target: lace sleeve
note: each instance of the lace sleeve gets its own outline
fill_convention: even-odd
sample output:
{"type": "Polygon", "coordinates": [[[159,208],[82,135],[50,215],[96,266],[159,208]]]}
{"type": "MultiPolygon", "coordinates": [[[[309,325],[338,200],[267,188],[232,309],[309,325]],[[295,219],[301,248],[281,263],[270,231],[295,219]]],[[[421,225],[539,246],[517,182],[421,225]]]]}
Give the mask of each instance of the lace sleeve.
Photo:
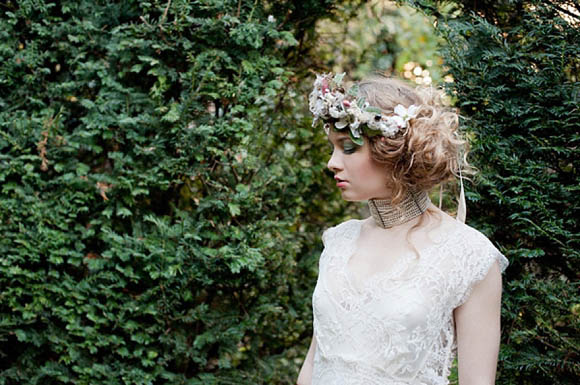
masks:
{"type": "Polygon", "coordinates": [[[331,229],[333,228],[326,228],[328,229],[324,230],[321,237],[323,244],[324,247],[327,247],[328,243],[328,238],[330,235],[331,229]]]}
{"type": "Polygon", "coordinates": [[[484,279],[492,266],[497,260],[502,274],[509,264],[507,259],[493,244],[490,240],[478,231],[475,238],[476,238],[457,261],[457,273],[458,281],[456,295],[454,299],[454,308],[458,307],[467,301],[473,289],[480,281],[484,279]]]}
{"type": "Polygon", "coordinates": [[[327,248],[334,248],[343,240],[352,239],[358,236],[359,223],[360,224],[361,220],[350,219],[339,224],[326,229],[323,233],[322,236],[323,245],[327,248]]]}
{"type": "Polygon", "coordinates": [[[323,249],[321,255],[320,255],[318,264],[319,266],[319,270],[322,268],[328,258],[327,255],[331,246],[332,242],[331,240],[332,238],[333,227],[331,227],[324,230],[321,236],[321,238],[323,245],[323,249]]]}

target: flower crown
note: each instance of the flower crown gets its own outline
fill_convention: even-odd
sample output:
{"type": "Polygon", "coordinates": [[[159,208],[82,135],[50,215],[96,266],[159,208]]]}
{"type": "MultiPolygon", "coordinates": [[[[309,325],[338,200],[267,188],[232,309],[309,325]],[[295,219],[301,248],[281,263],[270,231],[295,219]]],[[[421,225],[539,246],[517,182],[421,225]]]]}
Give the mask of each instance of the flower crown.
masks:
{"type": "Polygon", "coordinates": [[[400,104],[395,107],[394,114],[386,115],[380,108],[371,106],[365,101],[364,97],[358,96],[358,86],[353,86],[346,92],[342,84],[345,73],[333,75],[329,73],[327,74],[317,75],[313,90],[309,97],[309,108],[314,116],[312,127],[314,127],[319,119],[325,121],[324,128],[327,135],[330,129],[330,121],[334,123],[335,130],[341,131],[348,127],[351,140],[360,146],[364,143],[362,137],[363,132],[368,137],[379,135],[386,137],[392,137],[400,130],[408,127],[409,120],[416,117],[420,107],[413,104],[407,108],[400,104]]]}

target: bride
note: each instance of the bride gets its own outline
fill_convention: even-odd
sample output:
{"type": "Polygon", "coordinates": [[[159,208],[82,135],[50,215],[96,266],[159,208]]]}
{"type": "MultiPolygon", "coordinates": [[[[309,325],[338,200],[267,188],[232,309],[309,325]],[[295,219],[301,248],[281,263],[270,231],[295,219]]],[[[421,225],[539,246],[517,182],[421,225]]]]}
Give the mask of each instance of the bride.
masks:
{"type": "Polygon", "coordinates": [[[313,338],[298,378],[298,385],[443,385],[449,383],[448,377],[456,354],[458,359],[459,385],[494,384],[500,336],[501,272],[507,267],[507,260],[482,233],[464,224],[465,214],[463,187],[456,220],[431,203],[427,191],[461,172],[461,153],[466,151],[466,142],[457,136],[458,116],[454,111],[441,105],[430,89],[414,89],[395,79],[374,76],[346,90],[342,83],[342,75],[318,75],[309,101],[315,124],[321,120],[333,150],[327,166],[332,171],[343,198],[348,201],[368,201],[371,217],[363,220],[352,219],[325,230],[322,236],[324,248],[319,261],[319,274],[313,297],[313,338]]]}

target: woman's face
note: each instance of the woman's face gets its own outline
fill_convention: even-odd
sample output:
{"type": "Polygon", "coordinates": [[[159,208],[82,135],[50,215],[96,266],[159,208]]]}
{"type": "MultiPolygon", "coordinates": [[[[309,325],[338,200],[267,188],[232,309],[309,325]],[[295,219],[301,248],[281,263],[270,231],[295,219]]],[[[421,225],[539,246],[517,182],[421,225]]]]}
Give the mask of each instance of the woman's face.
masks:
{"type": "Polygon", "coordinates": [[[372,159],[368,140],[364,138],[365,142],[363,146],[358,146],[351,141],[348,134],[335,131],[331,129],[328,138],[332,148],[332,154],[327,164],[328,169],[334,173],[337,186],[341,191],[343,199],[350,201],[357,201],[368,200],[373,198],[380,199],[390,199],[390,192],[387,186],[388,180],[386,171],[384,166],[372,159]]]}

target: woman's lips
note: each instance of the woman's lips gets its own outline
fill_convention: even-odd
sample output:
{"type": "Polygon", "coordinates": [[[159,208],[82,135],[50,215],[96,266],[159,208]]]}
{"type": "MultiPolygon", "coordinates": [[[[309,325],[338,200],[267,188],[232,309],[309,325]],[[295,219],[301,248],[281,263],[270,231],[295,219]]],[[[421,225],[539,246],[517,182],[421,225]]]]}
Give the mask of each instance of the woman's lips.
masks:
{"type": "Polygon", "coordinates": [[[345,187],[348,182],[345,180],[343,180],[337,177],[333,178],[337,181],[337,187],[345,187]]]}

